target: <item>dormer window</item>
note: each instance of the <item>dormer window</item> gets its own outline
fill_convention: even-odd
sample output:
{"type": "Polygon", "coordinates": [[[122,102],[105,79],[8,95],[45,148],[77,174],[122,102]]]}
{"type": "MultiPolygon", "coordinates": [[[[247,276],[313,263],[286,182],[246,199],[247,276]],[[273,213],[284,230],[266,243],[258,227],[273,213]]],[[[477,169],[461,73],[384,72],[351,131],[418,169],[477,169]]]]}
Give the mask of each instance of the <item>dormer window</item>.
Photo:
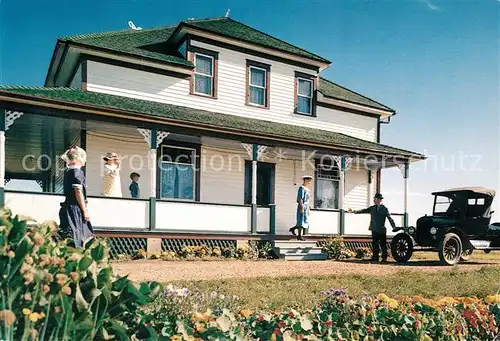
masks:
{"type": "Polygon", "coordinates": [[[270,70],[270,65],[252,61],[247,59],[247,78],[246,86],[247,90],[246,97],[246,104],[251,106],[255,106],[265,108],[269,108],[270,70]]]}
{"type": "Polygon", "coordinates": [[[214,59],[213,57],[201,54],[195,54],[195,60],[194,91],[196,94],[200,94],[209,96],[213,96],[214,72],[214,59]]]}
{"type": "Polygon", "coordinates": [[[195,65],[191,79],[190,93],[194,95],[198,95],[210,98],[217,98],[217,84],[218,62],[218,53],[213,51],[208,50],[188,45],[188,59],[195,65]]]}
{"type": "Polygon", "coordinates": [[[315,101],[316,79],[314,76],[300,73],[296,71],[295,86],[295,112],[298,114],[310,116],[315,116],[315,101]]]}

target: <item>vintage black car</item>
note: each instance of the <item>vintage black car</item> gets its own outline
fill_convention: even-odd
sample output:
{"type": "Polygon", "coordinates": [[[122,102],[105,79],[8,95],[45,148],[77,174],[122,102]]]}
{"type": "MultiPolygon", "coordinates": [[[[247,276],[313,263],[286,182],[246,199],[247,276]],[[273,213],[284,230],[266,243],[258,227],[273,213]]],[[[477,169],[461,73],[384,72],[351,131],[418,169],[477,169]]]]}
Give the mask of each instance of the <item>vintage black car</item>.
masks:
{"type": "Polygon", "coordinates": [[[432,193],[434,200],[433,213],[419,218],[416,223],[416,227],[398,228],[404,231],[395,235],[391,242],[391,252],[393,257],[397,262],[404,263],[410,259],[414,251],[437,251],[442,264],[453,265],[460,261],[467,261],[474,250],[482,250],[487,253],[493,250],[500,250],[500,223],[490,223],[492,212],[491,207],[495,194],[494,190],[481,187],[462,187],[432,193]]]}

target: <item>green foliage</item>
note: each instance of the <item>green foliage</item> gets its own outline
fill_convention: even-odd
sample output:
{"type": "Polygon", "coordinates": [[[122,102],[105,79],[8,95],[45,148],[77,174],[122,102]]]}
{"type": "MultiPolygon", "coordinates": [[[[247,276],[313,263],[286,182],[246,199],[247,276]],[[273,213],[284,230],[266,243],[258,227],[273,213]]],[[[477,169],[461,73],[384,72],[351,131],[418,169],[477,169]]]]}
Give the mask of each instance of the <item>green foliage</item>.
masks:
{"type": "Polygon", "coordinates": [[[152,301],[162,290],[158,283],[146,283],[136,286],[125,277],[115,278],[108,260],[109,249],[103,241],[95,239],[89,242],[83,250],[70,247],[66,241],[55,242],[54,238],[57,232],[57,227],[53,222],[37,226],[29,226],[17,216],[13,218],[9,211],[1,211],[0,226],[0,289],[1,305],[0,320],[4,321],[0,326],[0,340],[106,340],[112,338],[116,340],[127,340],[146,328],[140,307],[152,301]]]}
{"type": "Polygon", "coordinates": [[[339,260],[352,258],[356,254],[350,250],[346,247],[342,236],[336,235],[337,236],[332,236],[325,240],[323,244],[322,251],[327,254],[329,260],[330,259],[339,260]]]}

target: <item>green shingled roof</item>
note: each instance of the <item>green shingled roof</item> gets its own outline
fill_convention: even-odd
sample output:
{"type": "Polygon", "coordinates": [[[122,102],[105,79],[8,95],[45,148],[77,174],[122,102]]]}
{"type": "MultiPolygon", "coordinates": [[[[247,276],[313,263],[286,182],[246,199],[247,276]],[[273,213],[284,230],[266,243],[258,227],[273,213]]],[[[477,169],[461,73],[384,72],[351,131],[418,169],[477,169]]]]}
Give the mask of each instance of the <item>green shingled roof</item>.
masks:
{"type": "Polygon", "coordinates": [[[183,21],[182,24],[188,26],[200,29],[228,37],[237,39],[274,49],[283,51],[329,64],[332,62],[324,58],[298,47],[276,38],[258,30],[237,21],[233,19],[224,17],[225,18],[200,19],[183,21]]]}
{"type": "Polygon", "coordinates": [[[321,77],[319,82],[319,86],[318,91],[327,97],[354,103],[387,111],[395,112],[395,110],[373,100],[358,93],[343,87],[335,83],[325,79],[321,77]]]}
{"type": "Polygon", "coordinates": [[[0,86],[0,93],[20,94],[84,105],[90,105],[99,107],[103,109],[108,108],[130,113],[145,114],[175,120],[180,120],[185,123],[209,125],[216,128],[222,128],[237,129],[243,133],[259,135],[266,135],[284,139],[298,139],[318,144],[326,144],[335,147],[342,147],[408,157],[424,158],[423,155],[409,151],[355,138],[344,134],[287,124],[278,123],[245,117],[219,113],[173,105],[87,91],[73,88],[64,88],[16,87],[0,86]]]}
{"type": "Polygon", "coordinates": [[[170,26],[157,28],[137,30],[130,29],[98,33],[84,34],[63,37],[59,40],[97,47],[109,50],[131,54],[140,57],[146,57],[162,61],[188,66],[192,66],[192,64],[184,58],[168,53],[166,48],[161,52],[153,51],[147,47],[163,44],[167,41],[177,26],[170,26]]]}

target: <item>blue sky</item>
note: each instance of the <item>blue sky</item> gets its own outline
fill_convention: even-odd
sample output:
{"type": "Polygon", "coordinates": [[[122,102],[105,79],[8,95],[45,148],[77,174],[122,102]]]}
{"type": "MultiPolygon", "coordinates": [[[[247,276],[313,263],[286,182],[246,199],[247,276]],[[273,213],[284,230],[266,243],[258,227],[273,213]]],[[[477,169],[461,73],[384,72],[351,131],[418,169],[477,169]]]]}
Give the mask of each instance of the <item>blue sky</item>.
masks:
{"type": "MultiPolygon", "coordinates": [[[[475,185],[489,186],[500,192],[499,107],[499,2],[495,0],[459,1],[420,0],[408,1],[104,1],[55,1],[0,0],[1,43],[0,48],[0,84],[43,85],[47,69],[57,38],[66,35],[128,28],[127,22],[132,19],[136,25],[145,28],[172,24],[184,19],[221,16],[230,8],[230,17],[330,59],[333,63],[324,76],[396,109],[398,113],[389,124],[382,126],[382,143],[428,154],[430,160],[412,165],[410,176],[410,208],[411,220],[429,211],[432,205],[431,191],[449,187],[475,185]]],[[[403,181],[398,169],[383,172],[382,185],[388,207],[393,211],[402,211],[403,181]]],[[[496,217],[500,216],[499,197],[496,217]]]]}

